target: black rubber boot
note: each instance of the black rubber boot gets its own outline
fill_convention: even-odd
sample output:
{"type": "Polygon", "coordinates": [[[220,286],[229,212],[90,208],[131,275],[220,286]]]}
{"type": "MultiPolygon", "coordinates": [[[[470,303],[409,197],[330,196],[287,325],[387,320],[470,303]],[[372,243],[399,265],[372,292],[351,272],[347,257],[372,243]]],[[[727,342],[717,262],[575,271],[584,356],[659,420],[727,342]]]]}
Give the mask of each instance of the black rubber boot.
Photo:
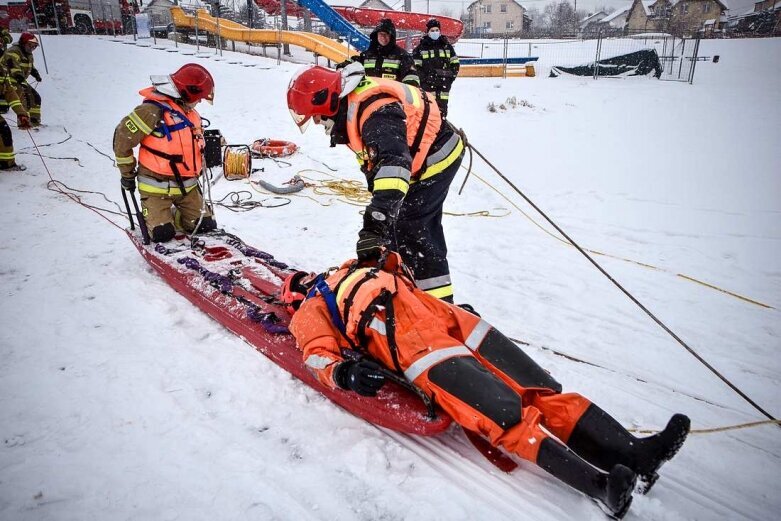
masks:
{"type": "Polygon", "coordinates": [[[565,446],[550,438],[545,438],[541,443],[537,459],[537,465],[558,479],[595,500],[602,508],[605,513],[615,519],[620,519],[627,513],[632,501],[632,495],[636,482],[637,476],[631,469],[622,465],[615,465],[608,474],[592,466],[565,446]]]}
{"type": "Polygon", "coordinates": [[[590,463],[606,471],[618,464],[624,465],[636,472],[642,483],[641,492],[645,495],[657,480],[659,468],[676,454],[683,444],[690,430],[690,419],[682,414],[676,414],[670,419],[666,428],[658,434],[643,438],[638,438],[633,435],[607,413],[592,403],[579,420],[569,438],[567,445],[590,463]]]}

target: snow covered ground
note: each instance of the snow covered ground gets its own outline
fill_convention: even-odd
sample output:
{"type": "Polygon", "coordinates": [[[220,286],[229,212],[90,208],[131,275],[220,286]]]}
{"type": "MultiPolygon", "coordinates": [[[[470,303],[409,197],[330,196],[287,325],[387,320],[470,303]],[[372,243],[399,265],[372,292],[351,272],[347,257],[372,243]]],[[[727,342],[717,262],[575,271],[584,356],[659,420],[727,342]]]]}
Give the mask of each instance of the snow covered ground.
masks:
{"type": "MultiPolygon", "coordinates": [[[[595,505],[528,463],[506,476],[482,459],[456,429],[437,439],[414,438],[384,431],[346,413],[293,378],[197,310],[156,276],[118,228],[46,187],[49,179],[27,133],[13,132],[26,173],[0,173],[0,520],[216,520],[404,520],[605,519],[595,505]]],[[[643,78],[595,81],[577,78],[461,79],[452,89],[451,120],[466,130],[472,143],[584,247],[610,254],[596,259],[675,332],[773,415],[780,416],[781,358],[781,183],[778,136],[781,119],[781,39],[702,42],[701,56],[721,55],[720,63],[700,63],[694,86],[643,78]],[[684,274],[772,306],[765,308],[675,276],[684,274]],[[492,114],[486,107],[514,97],[519,103],[492,114]]],[[[486,211],[506,217],[445,217],[457,301],[472,304],[504,333],[530,342],[529,352],[568,388],[585,394],[630,427],[660,428],[674,411],[688,413],[696,430],[764,419],[652,322],[573,249],[552,238],[549,227],[477,157],[463,196],[456,195],[464,173],[457,177],[445,209],[452,214],[486,211]],[[545,346],[595,364],[591,366],[552,354],[545,346]]],[[[45,37],[49,71],[40,87],[46,128],[33,134],[53,176],[74,189],[96,191],[119,203],[119,176],[110,159],[113,126],[135,106],[150,74],[169,73],[195,57],[95,38],[45,37]]],[[[767,426],[692,436],[649,496],[637,497],[626,520],[768,519],[778,515],[781,448],[779,427],[767,426]]],[[[234,144],[265,137],[297,141],[302,150],[286,164],[262,161],[265,172],[252,175],[279,184],[299,172],[311,179],[363,179],[346,147],[330,149],[319,127],[301,137],[287,114],[284,89],[298,65],[226,52],[225,60],[199,59],[216,77],[216,102],[201,111],[234,144]]],[[[352,256],[361,209],[309,190],[286,206],[234,213],[218,208],[218,223],[255,245],[303,269],[320,270],[352,256]]],[[[246,184],[221,180],[213,187],[214,200],[241,189],[263,199],[246,184]]],[[[85,193],[86,203],[113,208],[98,194],[85,193]]]]}

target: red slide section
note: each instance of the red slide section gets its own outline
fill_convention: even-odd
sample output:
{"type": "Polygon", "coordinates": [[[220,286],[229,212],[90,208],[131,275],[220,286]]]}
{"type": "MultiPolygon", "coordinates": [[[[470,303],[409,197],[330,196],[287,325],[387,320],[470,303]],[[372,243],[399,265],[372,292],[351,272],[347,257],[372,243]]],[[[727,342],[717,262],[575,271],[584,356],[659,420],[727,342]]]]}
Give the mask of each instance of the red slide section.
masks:
{"type": "MultiPolygon", "coordinates": [[[[397,29],[426,32],[426,22],[433,17],[440,21],[442,34],[446,36],[451,43],[456,41],[463,35],[464,25],[459,19],[424,13],[409,12],[363,8],[332,6],[336,11],[348,21],[362,27],[375,27],[381,19],[388,18],[392,20],[397,29]]],[[[280,0],[254,0],[266,12],[271,15],[280,15],[280,0]]],[[[301,17],[304,8],[295,3],[287,2],[287,15],[297,17],[301,17]]]]}

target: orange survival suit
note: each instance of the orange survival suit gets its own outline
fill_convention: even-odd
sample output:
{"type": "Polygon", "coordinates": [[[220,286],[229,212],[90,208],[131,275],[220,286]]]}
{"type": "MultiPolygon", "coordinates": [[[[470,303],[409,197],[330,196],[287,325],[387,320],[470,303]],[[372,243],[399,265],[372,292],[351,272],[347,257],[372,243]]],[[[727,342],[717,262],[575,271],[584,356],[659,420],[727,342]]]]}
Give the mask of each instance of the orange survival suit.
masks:
{"type": "Polygon", "coordinates": [[[305,362],[323,384],[337,388],[333,375],[335,367],[344,360],[342,349],[353,349],[402,374],[431,398],[458,423],[467,429],[482,434],[495,446],[501,446],[525,459],[536,462],[540,444],[548,435],[541,426],[565,443],[579,419],[590,405],[590,401],[576,393],[562,394],[560,385],[515,344],[482,319],[456,306],[438,299],[417,288],[402,264],[399,255],[392,252],[382,269],[360,267],[353,261],[348,261],[324,279],[335,300],[339,316],[336,320],[322,291],[312,291],[292,318],[290,329],[303,352],[305,362]]]}

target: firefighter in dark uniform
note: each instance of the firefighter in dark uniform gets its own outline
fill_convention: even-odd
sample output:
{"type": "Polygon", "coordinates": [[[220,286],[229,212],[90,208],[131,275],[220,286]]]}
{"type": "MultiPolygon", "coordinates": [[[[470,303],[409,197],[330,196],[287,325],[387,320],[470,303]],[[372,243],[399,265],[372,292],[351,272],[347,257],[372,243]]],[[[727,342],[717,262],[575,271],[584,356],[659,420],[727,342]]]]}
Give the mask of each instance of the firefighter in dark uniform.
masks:
{"type": "Polygon", "coordinates": [[[421,80],[421,88],[428,92],[434,93],[443,117],[447,117],[449,95],[452,84],[458,74],[460,65],[458,57],[453,47],[441,32],[440,22],[434,18],[427,22],[427,35],[422,38],[420,43],[413,51],[412,55],[421,80]]]}
{"type": "Polygon", "coordinates": [[[317,66],[301,70],[291,81],[287,96],[288,106],[296,123],[303,132],[310,120],[323,125],[331,138],[331,145],[344,144],[356,153],[372,194],[371,202],[366,209],[357,245],[357,256],[363,260],[379,257],[384,246],[399,252],[414,272],[418,286],[433,296],[453,302],[453,291],[447,259],[447,249],[441,220],[448,189],[462,161],[465,145],[459,134],[443,121],[433,96],[415,87],[391,80],[367,77],[358,62],[337,71],[317,66]]]}
{"type": "MultiPolygon", "coordinates": [[[[29,116],[19,98],[15,89],[12,85],[6,69],[0,63],[0,114],[6,114],[10,108],[17,114],[17,127],[21,130],[27,130],[31,128],[29,116]]],[[[21,171],[26,170],[26,166],[16,163],[13,145],[12,132],[8,124],[4,118],[0,117],[0,170],[5,171],[21,171]]]]}
{"type": "Polygon", "coordinates": [[[12,36],[7,28],[0,28],[0,53],[4,53],[7,48],[12,42],[13,40],[12,36]]]}
{"type": "Polygon", "coordinates": [[[39,71],[35,68],[33,54],[40,44],[37,38],[33,33],[25,32],[20,35],[17,43],[4,52],[1,61],[8,71],[11,82],[24,106],[29,113],[30,121],[33,128],[41,126],[41,95],[26,81],[30,75],[37,81],[41,83],[42,79],[39,71]]]}
{"type": "Polygon", "coordinates": [[[382,19],[371,34],[369,47],[353,60],[363,64],[367,76],[391,79],[412,85],[419,86],[419,78],[415,68],[412,56],[405,50],[396,44],[396,29],[391,19],[382,19]]]}

